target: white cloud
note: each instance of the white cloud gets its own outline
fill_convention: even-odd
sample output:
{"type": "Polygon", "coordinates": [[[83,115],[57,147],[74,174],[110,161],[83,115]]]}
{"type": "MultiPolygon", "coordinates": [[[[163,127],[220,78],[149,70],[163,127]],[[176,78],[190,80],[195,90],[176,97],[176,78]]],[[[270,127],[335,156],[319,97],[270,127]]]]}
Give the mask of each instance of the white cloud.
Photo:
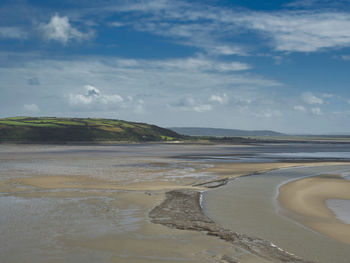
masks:
{"type": "MultiPolygon", "coordinates": [[[[181,67],[181,62],[177,59],[155,60],[133,59],[127,59],[116,57],[106,57],[83,59],[55,60],[42,59],[37,57],[29,57],[27,61],[23,61],[23,57],[16,56],[11,59],[19,62],[8,68],[0,68],[0,73],[10,79],[16,80],[16,76],[24,72],[23,78],[29,79],[34,76],[47,86],[54,87],[57,91],[61,90],[68,94],[78,87],[84,84],[81,82],[90,83],[94,83],[93,87],[104,87],[105,90],[114,90],[117,82],[118,86],[118,94],[125,98],[129,95],[134,97],[135,93],[139,93],[166,94],[185,94],[189,91],[194,91],[215,90],[208,94],[216,94],[218,88],[222,89],[221,94],[225,93],[227,89],[232,90],[237,90],[240,94],[248,88],[248,90],[261,89],[265,87],[276,88],[284,86],[277,81],[270,79],[266,79],[258,75],[247,73],[213,70],[206,70],[206,66],[192,66],[195,70],[189,70],[190,66],[181,67]]],[[[215,64],[216,60],[212,60],[208,58],[202,58],[204,65],[208,65],[215,64]]],[[[78,92],[81,95],[87,95],[84,93],[78,92]]],[[[105,94],[101,89],[100,93],[105,94]]]]}
{"type": "Polygon", "coordinates": [[[116,94],[110,95],[102,95],[100,91],[100,90],[90,85],[87,85],[83,87],[87,90],[85,94],[70,94],[69,97],[69,101],[71,105],[93,105],[91,104],[100,105],[107,105],[114,104],[115,106],[123,102],[124,100],[121,96],[116,94]]]}
{"type": "Polygon", "coordinates": [[[312,108],[311,111],[314,115],[322,115],[323,114],[322,110],[318,107],[314,107],[316,108],[312,108]]]}
{"type": "Polygon", "coordinates": [[[204,104],[202,105],[198,105],[193,107],[194,111],[198,112],[202,112],[209,111],[213,109],[212,105],[208,104],[204,104]]]}
{"type": "Polygon", "coordinates": [[[299,111],[305,112],[306,110],[307,109],[303,106],[301,105],[295,105],[293,108],[294,110],[299,111]]]}
{"type": "Polygon", "coordinates": [[[28,35],[23,29],[16,27],[0,27],[0,38],[11,39],[25,39],[29,36],[28,35]]]}
{"type": "MultiPolygon", "coordinates": [[[[268,80],[252,74],[239,72],[227,72],[200,70],[195,71],[158,65],[159,60],[127,59],[115,57],[72,58],[65,60],[52,60],[31,56],[25,60],[21,57],[12,56],[14,62],[9,66],[0,68],[3,91],[0,97],[2,109],[10,109],[6,112],[1,111],[3,115],[17,115],[24,111],[23,105],[29,102],[34,102],[40,105],[40,115],[104,117],[149,122],[164,126],[185,125],[205,125],[209,121],[214,126],[225,126],[229,128],[233,125],[247,129],[285,129],[314,130],[331,128],[335,130],[341,130],[342,125],[348,127],[345,114],[349,107],[344,104],[350,99],[334,95],[333,99],[335,103],[328,105],[323,109],[319,103],[314,104],[304,103],[299,95],[293,96],[279,83],[273,80],[268,80]],[[26,81],[33,77],[37,78],[41,81],[41,86],[32,86],[26,81]],[[292,108],[296,105],[305,107],[310,114],[298,113],[292,108]],[[330,118],[328,112],[337,111],[342,112],[335,117],[330,118]],[[18,105],[13,105],[13,96],[19,97],[18,105]],[[181,105],[178,98],[188,97],[181,105]],[[319,114],[325,112],[316,118],[314,114],[319,114]],[[231,122],[227,123],[227,118],[231,118],[231,122]],[[84,87],[84,83],[92,84],[84,87]],[[219,104],[227,99],[227,103],[219,104]],[[310,110],[318,107],[322,109],[310,110]],[[315,123],[320,123],[316,128],[315,123]],[[183,94],[192,94],[187,96],[183,94]]],[[[311,95],[326,100],[319,92],[311,95]]]]}
{"type": "Polygon", "coordinates": [[[244,26],[264,33],[273,40],[272,44],[278,51],[301,52],[312,52],[321,50],[327,48],[337,48],[350,46],[350,14],[337,12],[318,13],[314,12],[282,12],[277,13],[251,13],[240,15],[236,20],[244,26]]]}
{"type": "Polygon", "coordinates": [[[247,52],[243,47],[239,46],[220,45],[218,46],[214,46],[207,50],[210,53],[218,54],[223,55],[238,55],[243,56],[247,54],[247,52]]]}
{"type": "Polygon", "coordinates": [[[216,68],[220,71],[237,71],[246,70],[251,68],[248,64],[239,62],[231,62],[227,63],[221,62],[222,63],[217,63],[217,64],[216,68]]]}
{"type": "Polygon", "coordinates": [[[283,116],[283,113],[279,110],[274,110],[266,109],[268,110],[264,110],[257,112],[252,112],[252,115],[259,118],[268,118],[279,117],[283,116]]]}
{"type": "Polygon", "coordinates": [[[250,65],[244,63],[233,61],[235,62],[222,62],[215,60],[203,57],[189,57],[191,58],[178,59],[174,59],[158,61],[154,61],[149,63],[150,66],[158,66],[163,68],[176,69],[188,70],[203,71],[217,71],[221,72],[234,71],[241,71],[250,69],[250,65]]]}
{"type": "Polygon", "coordinates": [[[131,96],[125,96],[125,98],[117,94],[102,94],[101,90],[91,85],[87,85],[83,88],[87,91],[83,94],[69,94],[68,99],[71,106],[76,110],[82,111],[105,112],[116,111],[120,112],[122,110],[132,112],[138,115],[141,114],[145,114],[146,110],[144,106],[144,101],[141,99],[135,99],[131,96]]]}
{"type": "Polygon", "coordinates": [[[122,4],[123,2],[120,3],[120,5],[114,7],[116,11],[129,12],[154,12],[163,10],[169,7],[169,3],[171,3],[171,1],[163,0],[157,0],[141,1],[135,0],[137,1],[128,1],[127,4],[122,4]]]}
{"type": "Polygon", "coordinates": [[[185,97],[182,97],[175,102],[167,105],[172,109],[184,111],[193,111],[201,113],[202,112],[210,111],[214,108],[213,107],[212,105],[208,103],[204,103],[199,100],[194,99],[192,95],[189,95],[185,97]]]}
{"type": "Polygon", "coordinates": [[[323,99],[316,96],[310,92],[306,92],[302,94],[302,99],[305,103],[310,104],[324,104],[324,103],[323,99]]]}
{"type": "Polygon", "coordinates": [[[318,1],[316,0],[296,0],[298,1],[293,1],[289,3],[286,4],[287,7],[309,7],[313,5],[318,1]]]}
{"type": "Polygon", "coordinates": [[[325,8],[327,9],[336,8],[340,9],[345,7],[343,6],[347,6],[350,2],[349,0],[296,0],[298,1],[293,1],[285,5],[286,7],[301,8],[311,8],[315,10],[316,9],[325,8]]]}
{"type": "Polygon", "coordinates": [[[87,85],[83,87],[87,90],[87,94],[86,95],[90,97],[96,96],[100,96],[100,90],[90,85],[87,85]]]}
{"type": "Polygon", "coordinates": [[[50,22],[47,24],[41,24],[39,28],[42,32],[45,39],[50,40],[61,42],[62,44],[66,44],[67,43],[71,40],[83,40],[91,38],[94,34],[92,32],[88,33],[85,33],[81,32],[75,28],[70,24],[68,16],[64,16],[60,17],[60,16],[56,14],[56,15],[52,16],[50,22]]]}
{"type": "Polygon", "coordinates": [[[142,114],[146,113],[145,109],[144,108],[144,101],[142,100],[138,100],[134,107],[134,113],[138,114],[142,114]]]}
{"type": "Polygon", "coordinates": [[[116,28],[120,27],[124,27],[126,24],[122,22],[116,21],[112,22],[107,25],[114,27],[118,27],[116,28]]]}
{"type": "Polygon", "coordinates": [[[35,104],[26,104],[23,106],[26,111],[32,113],[36,113],[40,112],[40,108],[35,104]]]}
{"type": "Polygon", "coordinates": [[[295,52],[313,52],[331,48],[341,48],[350,46],[350,13],[331,11],[326,9],[318,11],[309,10],[297,11],[253,12],[223,8],[202,4],[192,4],[184,2],[168,1],[149,1],[142,6],[138,3],[133,5],[129,3],[113,10],[117,12],[134,12],[138,14],[147,14],[147,16],[140,15],[138,19],[129,24],[138,30],[173,38],[179,43],[199,47],[210,53],[215,53],[223,55],[247,55],[246,48],[242,47],[237,43],[233,43],[229,47],[225,42],[225,37],[237,36],[242,32],[247,32],[247,28],[262,34],[272,41],[266,41],[278,51],[295,52]]]}
{"type": "Polygon", "coordinates": [[[216,102],[220,104],[224,104],[228,102],[228,97],[225,93],[221,95],[214,95],[216,94],[211,95],[210,99],[209,100],[209,101],[214,102],[216,102]]]}
{"type": "MultiPolygon", "coordinates": [[[[0,74],[7,77],[1,80],[4,86],[8,87],[7,94],[16,92],[33,101],[40,99],[40,104],[46,110],[41,114],[52,115],[57,115],[60,111],[62,116],[81,114],[92,116],[105,116],[143,121],[138,117],[140,113],[148,116],[148,121],[153,121],[164,120],[166,115],[171,114],[175,119],[176,112],[182,111],[194,114],[198,112],[218,112],[230,108],[238,107],[235,102],[245,105],[253,100],[255,109],[255,99],[259,96],[266,97],[266,91],[277,90],[283,85],[275,80],[266,79],[254,74],[228,71],[208,70],[203,67],[190,70],[186,67],[182,69],[178,59],[167,59],[163,61],[169,64],[178,63],[176,67],[163,64],[161,60],[127,59],[115,57],[72,58],[65,60],[53,60],[37,57],[29,57],[24,61],[22,57],[14,56],[12,67],[0,67],[0,74]],[[192,94],[193,102],[176,105],[177,98],[181,98],[185,94],[192,94]],[[34,76],[40,80],[41,86],[31,86],[26,81],[34,76]],[[223,103],[228,97],[230,103],[220,104],[220,98],[211,98],[217,101],[210,101],[211,95],[220,96],[223,103]],[[40,98],[36,98],[32,93],[33,88],[40,89],[40,98]],[[143,104],[139,104],[139,100],[144,100],[143,104]],[[171,105],[168,109],[165,105],[171,105]],[[84,87],[84,84],[91,84],[84,87]],[[22,77],[18,78],[19,73],[22,77]]],[[[211,58],[201,57],[202,60],[206,60],[214,64],[211,58]]]]}
{"type": "Polygon", "coordinates": [[[326,93],[322,94],[322,97],[325,98],[333,98],[334,96],[334,94],[326,93]]]}
{"type": "Polygon", "coordinates": [[[342,55],[340,56],[342,60],[346,61],[350,61],[350,55],[342,55]]]}
{"type": "Polygon", "coordinates": [[[227,73],[235,71],[242,71],[250,69],[252,67],[248,64],[237,61],[226,62],[222,62],[211,57],[201,55],[201,56],[190,57],[178,59],[149,60],[141,59],[126,59],[118,58],[111,62],[117,67],[128,68],[141,69],[141,68],[150,70],[179,72],[183,71],[190,72],[210,72],[227,73]]]}
{"type": "MultiPolygon", "coordinates": [[[[139,31],[144,31],[163,36],[169,37],[178,44],[200,48],[209,54],[218,55],[247,55],[246,48],[237,43],[228,43],[222,39],[223,33],[228,34],[230,30],[227,25],[223,27],[220,18],[220,12],[226,12],[227,10],[208,6],[197,3],[193,3],[182,1],[154,1],[150,0],[142,3],[135,1],[134,3],[130,2],[109,8],[113,12],[131,12],[139,19],[134,19],[125,23],[128,26],[132,27],[139,31]]],[[[117,20],[116,27],[125,22],[117,20]]]]}

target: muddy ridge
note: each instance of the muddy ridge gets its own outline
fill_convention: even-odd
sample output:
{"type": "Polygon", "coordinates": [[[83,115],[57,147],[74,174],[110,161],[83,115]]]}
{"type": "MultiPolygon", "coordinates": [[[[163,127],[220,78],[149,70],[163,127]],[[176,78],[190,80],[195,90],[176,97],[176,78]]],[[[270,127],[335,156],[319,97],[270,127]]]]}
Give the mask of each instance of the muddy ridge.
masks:
{"type": "MultiPolygon", "coordinates": [[[[149,215],[152,223],[161,224],[173,228],[187,230],[203,231],[208,235],[214,236],[231,243],[235,246],[245,250],[257,256],[273,262],[287,262],[310,263],[312,261],[306,261],[275,246],[271,242],[258,238],[250,237],[246,235],[231,231],[223,228],[217,224],[207,216],[203,212],[200,205],[200,197],[201,193],[195,190],[175,190],[167,192],[165,200],[159,205],[150,211],[149,215]]],[[[222,262],[240,262],[236,259],[225,255],[222,258],[222,262]]]]}

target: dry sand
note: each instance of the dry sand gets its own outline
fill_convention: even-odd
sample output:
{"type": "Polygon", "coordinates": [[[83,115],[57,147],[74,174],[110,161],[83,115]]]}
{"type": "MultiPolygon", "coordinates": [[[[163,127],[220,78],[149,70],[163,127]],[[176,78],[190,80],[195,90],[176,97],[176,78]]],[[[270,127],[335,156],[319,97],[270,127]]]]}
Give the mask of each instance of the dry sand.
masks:
{"type": "Polygon", "coordinates": [[[326,206],[326,200],[331,199],[343,199],[350,200],[350,182],[337,175],[322,175],[318,176],[301,179],[280,186],[278,199],[282,206],[287,209],[287,215],[302,224],[339,241],[350,245],[350,225],[346,224],[335,217],[331,210],[326,206]]]}

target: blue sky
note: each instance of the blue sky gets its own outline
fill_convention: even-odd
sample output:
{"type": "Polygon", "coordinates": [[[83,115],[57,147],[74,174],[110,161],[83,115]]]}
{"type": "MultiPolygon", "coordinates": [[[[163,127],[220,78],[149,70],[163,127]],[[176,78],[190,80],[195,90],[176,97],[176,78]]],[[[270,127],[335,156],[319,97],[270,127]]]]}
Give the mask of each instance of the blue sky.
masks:
{"type": "Polygon", "coordinates": [[[147,1],[89,0],[46,1],[32,0],[1,0],[0,8],[0,117],[17,116],[53,116],[102,117],[147,122],[166,127],[179,126],[214,127],[248,129],[270,129],[290,133],[350,133],[350,0],[258,1],[237,0],[233,1],[191,1],[151,0],[147,1]]]}

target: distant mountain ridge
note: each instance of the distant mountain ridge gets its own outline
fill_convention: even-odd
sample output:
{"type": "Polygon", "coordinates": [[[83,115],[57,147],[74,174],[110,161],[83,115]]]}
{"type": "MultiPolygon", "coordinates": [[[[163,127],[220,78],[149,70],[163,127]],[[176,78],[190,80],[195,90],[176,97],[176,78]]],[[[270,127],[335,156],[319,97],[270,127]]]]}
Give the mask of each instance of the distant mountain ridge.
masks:
{"type": "Polygon", "coordinates": [[[169,129],[177,133],[182,135],[197,136],[208,136],[225,137],[248,136],[286,136],[287,134],[282,133],[269,130],[250,130],[228,129],[218,128],[184,127],[171,127],[167,129],[169,129]]]}
{"type": "Polygon", "coordinates": [[[68,118],[46,117],[14,117],[10,118],[0,118],[0,142],[14,142],[37,143],[53,143],[76,142],[99,142],[118,141],[137,142],[160,141],[169,141],[181,139],[182,136],[173,131],[153,125],[112,119],[82,118],[68,118]]]}

